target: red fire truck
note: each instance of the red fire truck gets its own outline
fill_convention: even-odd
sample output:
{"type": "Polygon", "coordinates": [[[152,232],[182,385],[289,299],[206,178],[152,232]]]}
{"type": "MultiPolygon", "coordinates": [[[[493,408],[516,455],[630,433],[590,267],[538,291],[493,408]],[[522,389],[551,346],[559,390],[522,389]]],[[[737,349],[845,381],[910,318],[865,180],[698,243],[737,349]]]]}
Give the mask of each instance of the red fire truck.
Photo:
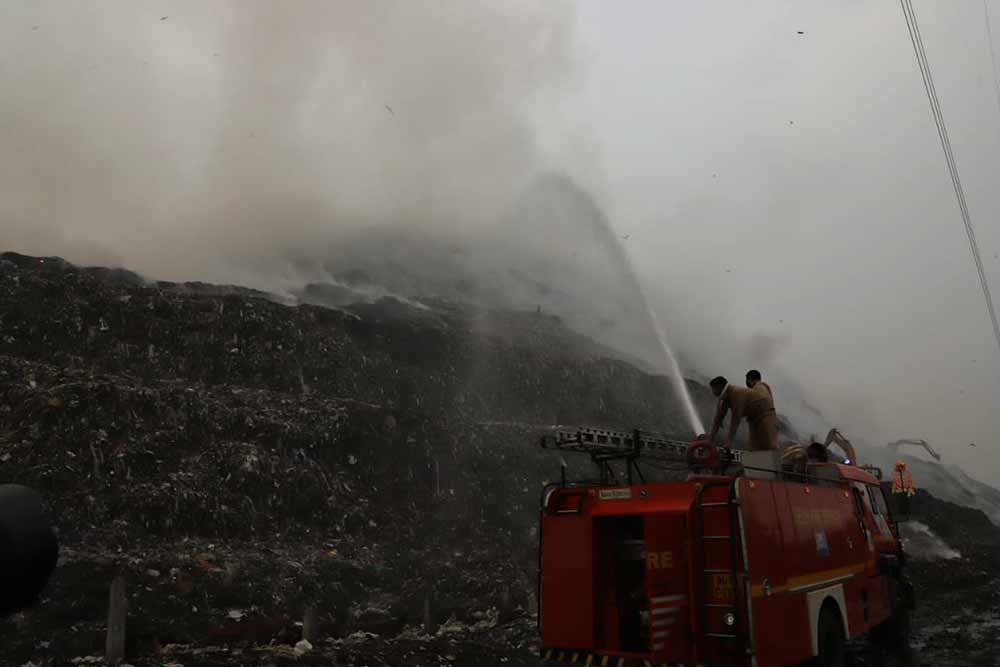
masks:
{"type": "Polygon", "coordinates": [[[755,453],[723,449],[706,442],[687,443],[644,432],[618,432],[586,428],[543,437],[543,447],[589,454],[600,470],[600,480],[577,482],[562,481],[545,487],[541,510],[539,562],[539,619],[543,660],[597,667],[653,666],[658,665],[773,667],[802,664],[841,665],[845,659],[845,641],[869,633],[905,640],[913,593],[903,573],[904,554],[877,469],[830,463],[809,465],[806,475],[783,472],[773,452],[755,453]],[[642,467],[679,464],[686,481],[645,483],[642,467]]]}

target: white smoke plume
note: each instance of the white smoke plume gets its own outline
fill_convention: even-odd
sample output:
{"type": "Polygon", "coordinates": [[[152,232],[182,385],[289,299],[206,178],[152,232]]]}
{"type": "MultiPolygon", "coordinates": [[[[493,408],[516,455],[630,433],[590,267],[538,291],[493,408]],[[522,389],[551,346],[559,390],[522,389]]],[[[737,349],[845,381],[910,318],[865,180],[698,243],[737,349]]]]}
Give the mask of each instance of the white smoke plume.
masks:
{"type": "Polygon", "coordinates": [[[452,2],[433,5],[385,0],[361,3],[302,0],[291,4],[244,0],[165,2],[127,0],[96,3],[8,2],[0,10],[7,37],[2,46],[0,125],[0,247],[43,255],[57,254],[79,263],[122,264],[155,278],[230,281],[264,287],[301,280],[303,270],[326,261],[358,235],[399,227],[413,237],[433,237],[461,243],[510,226],[513,202],[544,166],[519,108],[534,96],[572,83],[578,70],[572,41],[573,7],[565,2],[452,2]]]}
{"type": "Polygon", "coordinates": [[[960,552],[950,547],[925,524],[915,521],[911,521],[901,525],[901,534],[905,541],[908,554],[918,560],[950,560],[962,558],[960,552]]]}

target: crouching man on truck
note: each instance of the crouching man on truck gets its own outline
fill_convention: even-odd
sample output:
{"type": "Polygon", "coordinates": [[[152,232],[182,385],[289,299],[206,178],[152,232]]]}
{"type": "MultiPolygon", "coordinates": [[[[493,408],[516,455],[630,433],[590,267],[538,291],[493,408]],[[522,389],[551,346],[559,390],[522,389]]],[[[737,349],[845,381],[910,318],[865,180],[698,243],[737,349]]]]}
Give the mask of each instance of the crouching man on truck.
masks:
{"type": "Polygon", "coordinates": [[[719,400],[709,437],[709,441],[714,441],[720,429],[727,412],[731,412],[729,429],[723,445],[731,449],[742,419],[746,418],[749,432],[749,450],[754,451],[778,450],[778,423],[772,395],[769,387],[763,383],[757,383],[751,389],[730,385],[725,377],[719,376],[710,381],[711,391],[719,400]]]}

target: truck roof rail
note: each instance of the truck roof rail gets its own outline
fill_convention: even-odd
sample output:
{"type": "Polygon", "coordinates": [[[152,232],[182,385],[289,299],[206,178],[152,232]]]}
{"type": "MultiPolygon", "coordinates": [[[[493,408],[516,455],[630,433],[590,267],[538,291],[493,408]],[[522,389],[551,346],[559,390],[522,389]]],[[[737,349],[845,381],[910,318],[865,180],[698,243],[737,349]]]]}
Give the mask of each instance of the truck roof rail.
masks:
{"type": "MultiPolygon", "coordinates": [[[[554,435],[544,436],[541,443],[542,447],[582,453],[613,456],[623,456],[633,455],[663,461],[682,462],[686,460],[688,446],[691,441],[639,429],[628,432],[589,427],[580,427],[574,430],[559,430],[554,435]]],[[[728,461],[742,461],[742,451],[721,448],[727,455],[728,461]]]]}

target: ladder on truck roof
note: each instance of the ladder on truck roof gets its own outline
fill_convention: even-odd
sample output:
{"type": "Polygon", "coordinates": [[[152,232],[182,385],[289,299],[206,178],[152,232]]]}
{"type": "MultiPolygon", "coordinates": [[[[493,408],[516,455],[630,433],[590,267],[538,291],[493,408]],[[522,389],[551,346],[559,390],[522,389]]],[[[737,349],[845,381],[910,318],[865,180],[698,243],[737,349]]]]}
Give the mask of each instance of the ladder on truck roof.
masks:
{"type": "MultiPolygon", "coordinates": [[[[631,485],[633,471],[644,481],[638,462],[647,461],[666,463],[686,462],[688,446],[690,442],[654,432],[636,429],[630,432],[588,427],[580,427],[575,430],[559,430],[553,435],[541,437],[541,448],[588,454],[601,471],[601,484],[607,484],[611,474],[609,463],[613,461],[626,461],[628,478],[631,485]]],[[[742,451],[719,447],[724,462],[742,462],[742,451]]]]}
{"type": "MultiPolygon", "coordinates": [[[[705,651],[709,641],[721,644],[729,643],[726,653],[743,656],[751,654],[751,648],[747,638],[753,635],[748,610],[749,601],[745,584],[748,580],[743,553],[741,522],[739,511],[739,499],[736,494],[735,479],[700,482],[695,502],[696,532],[697,543],[695,568],[700,586],[698,616],[698,645],[701,651],[705,651]],[[706,511],[711,514],[725,513],[727,532],[706,533],[711,522],[706,520],[706,511]],[[713,602],[713,593],[719,593],[714,584],[723,576],[728,577],[728,584],[725,588],[732,591],[730,599],[713,602]],[[724,543],[728,545],[728,567],[723,563],[714,562],[718,557],[717,552],[709,557],[710,545],[714,543],[724,543]],[[713,613],[720,614],[724,620],[726,614],[733,614],[733,623],[728,625],[729,631],[711,630],[713,613]],[[711,493],[715,490],[724,491],[724,498],[716,497],[723,494],[711,493]]],[[[718,530],[718,521],[714,521],[714,530],[718,530]]]]}

